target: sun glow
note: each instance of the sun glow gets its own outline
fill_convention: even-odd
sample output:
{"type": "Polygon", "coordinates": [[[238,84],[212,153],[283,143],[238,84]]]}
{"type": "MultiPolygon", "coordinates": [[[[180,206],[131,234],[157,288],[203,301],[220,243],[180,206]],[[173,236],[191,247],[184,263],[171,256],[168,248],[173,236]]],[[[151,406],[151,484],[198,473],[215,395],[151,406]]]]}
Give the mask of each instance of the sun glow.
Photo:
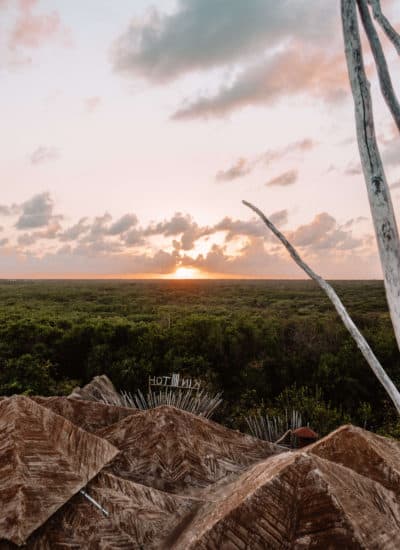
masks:
{"type": "Polygon", "coordinates": [[[182,266],[177,268],[173,276],[174,278],[179,279],[186,279],[197,278],[201,277],[201,274],[199,270],[195,268],[185,267],[182,266]]]}

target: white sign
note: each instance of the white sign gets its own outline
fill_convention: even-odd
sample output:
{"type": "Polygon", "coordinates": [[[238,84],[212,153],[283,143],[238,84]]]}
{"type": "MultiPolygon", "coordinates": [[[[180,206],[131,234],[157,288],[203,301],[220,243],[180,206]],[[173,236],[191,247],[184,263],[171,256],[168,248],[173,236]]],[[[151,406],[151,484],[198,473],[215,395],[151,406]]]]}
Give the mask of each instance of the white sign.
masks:
{"type": "Polygon", "coordinates": [[[200,381],[195,379],[187,378],[181,378],[180,374],[172,373],[172,375],[168,376],[149,377],[149,386],[158,386],[175,388],[186,389],[190,389],[197,390],[201,388],[200,381]]]}

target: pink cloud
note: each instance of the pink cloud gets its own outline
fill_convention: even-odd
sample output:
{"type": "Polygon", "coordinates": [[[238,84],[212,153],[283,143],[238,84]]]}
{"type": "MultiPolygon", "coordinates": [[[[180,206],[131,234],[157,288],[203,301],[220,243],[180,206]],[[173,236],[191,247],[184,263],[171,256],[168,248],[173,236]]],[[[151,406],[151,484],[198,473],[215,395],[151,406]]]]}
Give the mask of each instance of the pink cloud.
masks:
{"type": "Polygon", "coordinates": [[[9,41],[9,45],[11,49],[15,49],[19,47],[32,48],[37,48],[47,41],[57,36],[64,35],[65,38],[66,31],[63,27],[58,13],[54,11],[46,14],[36,14],[32,12],[38,4],[38,0],[18,0],[18,15],[10,34],[9,41]]]}
{"type": "Polygon", "coordinates": [[[201,96],[189,102],[185,101],[175,113],[172,118],[176,120],[215,117],[222,117],[247,106],[262,105],[272,105],[287,96],[306,94],[330,102],[335,102],[345,97],[348,89],[348,78],[344,61],[342,54],[327,55],[323,52],[308,49],[300,43],[294,43],[290,47],[277,54],[244,69],[233,82],[227,85],[222,85],[215,95],[201,96]]]}

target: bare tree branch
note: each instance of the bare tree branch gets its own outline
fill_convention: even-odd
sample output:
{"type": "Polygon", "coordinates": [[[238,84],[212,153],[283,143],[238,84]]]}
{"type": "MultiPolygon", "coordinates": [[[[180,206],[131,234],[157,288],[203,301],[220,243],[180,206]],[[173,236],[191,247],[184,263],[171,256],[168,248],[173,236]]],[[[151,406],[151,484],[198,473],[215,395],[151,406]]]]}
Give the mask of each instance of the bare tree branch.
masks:
{"type": "Polygon", "coordinates": [[[400,350],[400,243],[398,230],[390,194],[381,158],[376,139],[370,87],[365,71],[357,18],[356,0],[341,0],[342,20],[346,56],[350,81],[355,105],[355,113],[358,143],[375,231],[384,278],[387,299],[392,322],[398,345],[400,350]]]}
{"type": "Polygon", "coordinates": [[[357,2],[364,28],[368,38],[369,42],[375,61],[377,67],[381,91],[384,98],[400,132],[400,104],[395,93],[382,46],[378,34],[376,30],[367,4],[367,0],[357,0],[357,2]]]}
{"type": "Polygon", "coordinates": [[[293,260],[306,272],[308,276],[318,283],[330,299],[341,319],[376,376],[392,400],[399,414],[400,414],[400,394],[396,387],[388,376],[376,357],[366,340],[352,320],[340,299],[332,287],[320,276],[315,273],[301,258],[296,250],[285,237],[265,215],[262,211],[247,201],[241,201],[257,214],[265,224],[285,246],[293,260]]]}
{"type": "Polygon", "coordinates": [[[400,36],[382,12],[380,0],[368,0],[369,4],[372,6],[374,18],[376,19],[384,31],[387,36],[394,46],[400,56],[400,36]]]}

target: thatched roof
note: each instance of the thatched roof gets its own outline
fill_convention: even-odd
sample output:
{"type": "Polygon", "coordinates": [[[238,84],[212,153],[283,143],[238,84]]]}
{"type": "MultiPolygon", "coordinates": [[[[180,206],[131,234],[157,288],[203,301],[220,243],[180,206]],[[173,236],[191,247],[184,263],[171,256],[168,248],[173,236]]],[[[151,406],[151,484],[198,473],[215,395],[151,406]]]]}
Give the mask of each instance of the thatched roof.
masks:
{"type": "Polygon", "coordinates": [[[120,396],[109,378],[105,375],[101,375],[93,378],[88,384],[81,388],[79,387],[75,388],[71,393],[69,397],[75,399],[79,399],[91,401],[104,401],[104,399],[108,402],[118,405],[120,404],[120,396]]]}
{"type": "Polygon", "coordinates": [[[121,450],[119,457],[111,464],[109,470],[121,477],[142,483],[159,489],[182,494],[191,493],[194,488],[205,487],[232,473],[238,472],[260,460],[282,451],[272,444],[222,426],[212,421],[172,407],[164,406],[140,412],[134,416],[128,417],[109,427],[99,431],[98,435],[106,439],[121,450]]]}
{"type": "Polygon", "coordinates": [[[22,545],[32,532],[40,526],[57,510],[92,479],[104,466],[118,454],[118,450],[108,442],[84,431],[64,418],[43,407],[26,397],[15,396],[0,402],[0,538],[22,545]]]}
{"type": "Polygon", "coordinates": [[[124,549],[129,550],[145,548],[147,550],[158,548],[161,541],[182,519],[198,503],[192,500],[172,495],[101,472],[97,477],[88,484],[87,491],[108,512],[109,516],[105,516],[81,495],[77,495],[34,534],[30,541],[30,549],[35,550],[60,548],[105,549],[124,549]]]}
{"type": "Polygon", "coordinates": [[[400,443],[351,426],[344,426],[304,450],[288,451],[183,411],[167,406],[141,411],[73,398],[32,398],[14,396],[0,401],[0,550],[9,550],[24,544],[30,550],[66,548],[96,550],[154,550],[158,549],[191,550],[289,548],[304,549],[309,548],[397,550],[400,546],[400,443]]]}
{"type": "Polygon", "coordinates": [[[391,490],[395,490],[400,494],[400,441],[382,437],[370,432],[351,425],[344,425],[308,448],[308,452],[312,453],[336,463],[343,465],[367,477],[376,481],[391,490]]]}
{"type": "Polygon", "coordinates": [[[34,401],[60,415],[89,432],[94,433],[119,421],[128,416],[137,414],[137,410],[130,408],[121,407],[108,405],[93,401],[77,399],[69,397],[31,397],[34,401]]]}
{"type": "Polygon", "coordinates": [[[398,502],[394,502],[393,493],[379,484],[344,467],[304,452],[297,451],[273,457],[252,467],[232,483],[215,493],[213,502],[207,503],[197,510],[183,530],[179,527],[164,542],[162,548],[170,550],[213,550],[218,548],[262,550],[266,548],[277,549],[283,548],[304,549],[373,549],[397,550],[400,546],[400,508],[398,502]]]}

